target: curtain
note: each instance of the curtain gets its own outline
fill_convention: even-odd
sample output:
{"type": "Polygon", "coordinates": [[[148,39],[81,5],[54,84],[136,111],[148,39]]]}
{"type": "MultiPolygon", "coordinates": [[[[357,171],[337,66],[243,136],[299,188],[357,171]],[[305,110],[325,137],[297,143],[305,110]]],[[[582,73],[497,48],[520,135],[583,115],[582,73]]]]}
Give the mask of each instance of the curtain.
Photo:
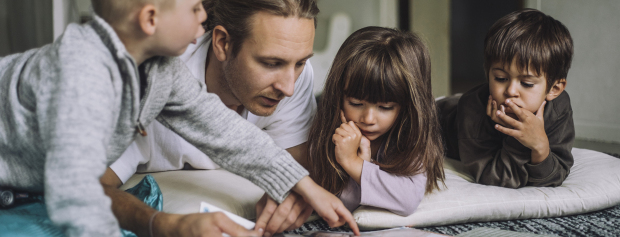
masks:
{"type": "Polygon", "coordinates": [[[0,57],[10,54],[22,52],[32,48],[40,47],[53,41],[53,10],[52,0],[0,0],[0,57]]]}

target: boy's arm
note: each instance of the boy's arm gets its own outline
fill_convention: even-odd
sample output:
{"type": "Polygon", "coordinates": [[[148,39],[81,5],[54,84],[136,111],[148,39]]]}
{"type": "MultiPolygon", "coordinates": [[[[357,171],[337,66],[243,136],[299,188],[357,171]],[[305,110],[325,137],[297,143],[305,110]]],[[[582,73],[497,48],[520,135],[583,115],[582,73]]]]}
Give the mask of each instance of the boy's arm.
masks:
{"type": "MultiPolygon", "coordinates": [[[[540,107],[536,115],[524,110],[520,109],[512,103],[507,103],[516,113],[519,117],[519,121],[513,119],[498,112],[500,118],[513,126],[513,130],[497,125],[497,129],[501,132],[514,137],[525,146],[531,149],[531,162],[525,165],[529,175],[528,185],[537,186],[560,186],[569,173],[573,162],[571,150],[574,137],[574,127],[572,117],[572,110],[568,109],[565,113],[561,113],[559,118],[556,115],[557,104],[551,102],[548,107],[549,112],[545,113],[544,108],[545,103],[540,107]],[[543,117],[548,119],[547,124],[542,125],[538,122],[545,122],[543,117]],[[531,131],[529,130],[543,130],[541,131],[531,131]]],[[[568,100],[566,95],[553,101],[562,103],[568,100]]]]}
{"type": "Polygon", "coordinates": [[[37,125],[41,135],[40,139],[45,150],[45,154],[44,180],[45,200],[49,216],[53,223],[63,229],[68,236],[120,236],[120,231],[117,221],[110,210],[110,199],[106,197],[98,178],[104,173],[107,164],[106,147],[113,132],[114,122],[112,116],[119,105],[114,104],[114,94],[110,71],[94,57],[95,52],[91,52],[92,58],[77,57],[75,52],[58,51],[48,52],[59,56],[53,59],[41,60],[40,72],[34,72],[27,76],[34,78],[41,78],[36,86],[36,107],[37,125]]]}

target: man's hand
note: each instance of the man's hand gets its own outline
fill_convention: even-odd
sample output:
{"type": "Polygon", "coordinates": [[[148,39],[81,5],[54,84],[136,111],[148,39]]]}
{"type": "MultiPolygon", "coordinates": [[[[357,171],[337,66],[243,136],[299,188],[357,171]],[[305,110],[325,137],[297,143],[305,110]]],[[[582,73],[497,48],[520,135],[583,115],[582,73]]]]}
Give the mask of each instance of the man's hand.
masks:
{"type": "Polygon", "coordinates": [[[518,106],[508,99],[505,103],[512,109],[519,120],[516,120],[499,111],[495,112],[499,119],[512,128],[507,128],[496,123],[495,128],[499,131],[516,139],[522,144],[532,150],[531,164],[537,164],[545,160],[549,154],[550,151],[548,138],[544,128],[544,121],[543,117],[544,113],[544,107],[546,101],[542,103],[535,115],[529,111],[519,108],[518,106]]]}
{"type": "Polygon", "coordinates": [[[305,202],[302,197],[295,193],[291,192],[287,198],[279,205],[271,198],[266,194],[262,197],[256,205],[257,220],[256,221],[255,230],[261,233],[265,236],[272,236],[273,234],[298,228],[305,223],[305,222],[312,213],[312,207],[305,202]]]}
{"type": "Polygon", "coordinates": [[[356,236],[360,235],[359,229],[351,214],[339,199],[335,196],[315,183],[310,177],[306,176],[299,181],[292,189],[295,192],[301,195],[307,203],[311,205],[320,217],[321,216],[331,228],[341,226],[346,223],[348,223],[353,232],[356,236]]]}
{"type": "Polygon", "coordinates": [[[215,212],[213,213],[200,213],[184,215],[161,213],[157,214],[153,224],[153,236],[185,236],[189,237],[198,236],[221,236],[225,233],[231,236],[262,236],[258,231],[252,231],[248,230],[234,222],[221,212],[215,212]]]}
{"type": "Polygon", "coordinates": [[[505,127],[509,127],[498,117],[498,112],[505,114],[505,109],[503,105],[501,105],[498,109],[497,103],[492,97],[490,94],[489,96],[486,111],[487,115],[496,123],[501,125],[505,127]]]}

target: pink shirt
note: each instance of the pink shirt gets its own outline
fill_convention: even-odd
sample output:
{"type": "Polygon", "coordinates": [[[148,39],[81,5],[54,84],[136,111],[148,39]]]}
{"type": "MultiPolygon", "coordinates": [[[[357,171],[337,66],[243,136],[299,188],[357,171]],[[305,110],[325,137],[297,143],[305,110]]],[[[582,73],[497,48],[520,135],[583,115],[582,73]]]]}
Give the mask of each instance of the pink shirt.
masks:
{"type": "Polygon", "coordinates": [[[411,176],[397,176],[380,170],[379,166],[370,162],[364,161],[361,177],[361,185],[350,177],[348,184],[342,192],[340,198],[343,203],[351,212],[361,205],[371,206],[385,209],[402,216],[408,216],[414,213],[424,196],[427,178],[424,173],[411,176]]]}

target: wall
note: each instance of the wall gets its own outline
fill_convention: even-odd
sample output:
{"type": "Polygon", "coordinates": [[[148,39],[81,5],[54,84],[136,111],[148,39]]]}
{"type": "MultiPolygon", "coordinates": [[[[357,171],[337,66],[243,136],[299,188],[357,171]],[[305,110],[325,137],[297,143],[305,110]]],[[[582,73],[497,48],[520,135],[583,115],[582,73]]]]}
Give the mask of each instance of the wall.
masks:
{"type": "Polygon", "coordinates": [[[357,30],[367,26],[381,26],[394,28],[397,27],[397,0],[318,0],[317,2],[320,12],[317,18],[317,26],[314,45],[314,50],[315,56],[310,60],[313,66],[315,79],[313,93],[318,96],[322,91],[325,79],[337,51],[346,38],[352,33],[357,30]]]}
{"type": "Polygon", "coordinates": [[[537,8],[562,22],[570,31],[574,42],[574,55],[572,65],[568,75],[566,91],[570,94],[574,115],[576,134],[578,138],[620,143],[620,79],[620,49],[619,45],[620,39],[620,1],[614,0],[599,0],[594,4],[589,1],[566,1],[556,0],[534,1],[530,0],[525,2],[527,7],[537,8]]]}
{"type": "Polygon", "coordinates": [[[412,30],[417,33],[425,40],[430,51],[431,56],[432,72],[431,71],[433,93],[435,97],[450,95],[450,28],[450,0],[411,0],[411,22],[412,30]]]}

